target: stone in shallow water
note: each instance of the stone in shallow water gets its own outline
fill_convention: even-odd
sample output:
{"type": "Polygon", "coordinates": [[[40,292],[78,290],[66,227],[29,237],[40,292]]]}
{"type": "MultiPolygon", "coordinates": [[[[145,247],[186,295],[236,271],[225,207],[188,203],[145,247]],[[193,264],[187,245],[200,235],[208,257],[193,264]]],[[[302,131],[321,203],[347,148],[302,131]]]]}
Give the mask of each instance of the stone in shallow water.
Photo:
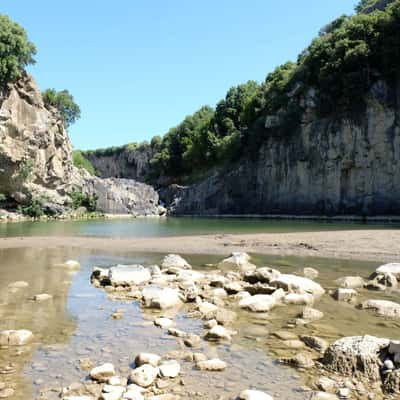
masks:
{"type": "Polygon", "coordinates": [[[383,300],[368,300],[362,303],[361,308],[374,311],[377,315],[387,317],[393,318],[400,319],[400,304],[391,301],[383,300]]]}
{"type": "Polygon", "coordinates": [[[125,391],[125,387],[123,386],[119,386],[105,385],[103,388],[103,392],[100,397],[101,400],[117,400],[121,399],[122,396],[125,391]]]}
{"type": "Polygon", "coordinates": [[[231,268],[238,269],[241,273],[251,272],[255,270],[256,270],[256,266],[251,263],[250,262],[250,257],[247,253],[239,252],[233,252],[230,257],[227,258],[221,261],[218,265],[221,268],[231,268]]]}
{"type": "Polygon", "coordinates": [[[389,339],[375,337],[367,335],[365,336],[360,336],[346,337],[338,340],[329,346],[324,355],[323,363],[328,369],[346,376],[352,376],[356,378],[370,379],[376,381],[380,381],[381,359],[381,353],[389,348],[390,343],[389,339]]]}
{"type": "Polygon", "coordinates": [[[92,379],[101,382],[107,382],[107,380],[111,377],[115,375],[115,369],[113,364],[110,363],[106,363],[92,369],[89,374],[91,378],[92,379]]]}
{"type": "Polygon", "coordinates": [[[155,318],[154,324],[159,327],[163,329],[167,329],[173,326],[174,325],[174,321],[169,318],[165,317],[160,317],[156,319],[155,318]]]}
{"type": "Polygon", "coordinates": [[[346,276],[335,280],[335,282],[339,287],[349,289],[355,289],[364,287],[365,283],[365,281],[362,277],[358,276],[346,276]]]}
{"type": "Polygon", "coordinates": [[[314,296],[315,299],[323,295],[325,291],[319,284],[315,282],[310,279],[304,277],[288,274],[281,274],[270,282],[271,285],[276,287],[281,288],[290,293],[300,293],[298,294],[308,293],[314,296]]]}
{"type": "Polygon", "coordinates": [[[179,307],[182,303],[179,292],[178,290],[170,288],[161,288],[154,286],[150,286],[143,289],[142,293],[144,305],[150,308],[162,309],[166,309],[175,307],[179,307]]]}
{"type": "Polygon", "coordinates": [[[68,260],[62,265],[65,267],[71,269],[80,269],[80,263],[78,261],[74,260],[68,260]]]}
{"type": "Polygon", "coordinates": [[[232,338],[232,334],[236,333],[229,330],[220,325],[217,325],[213,327],[206,333],[205,338],[207,340],[212,340],[210,341],[217,340],[223,340],[230,341],[232,338]]]}
{"type": "Polygon", "coordinates": [[[118,265],[109,269],[109,278],[113,286],[134,286],[143,284],[149,282],[151,279],[151,275],[150,270],[140,265],[118,265]]]}
{"type": "Polygon", "coordinates": [[[44,293],[40,294],[38,294],[33,297],[33,300],[39,302],[40,302],[52,299],[53,297],[52,295],[44,293]]]}
{"type": "Polygon", "coordinates": [[[241,392],[238,398],[240,399],[238,400],[273,400],[273,398],[269,395],[264,392],[256,390],[245,390],[241,392]]]}
{"type": "Polygon", "coordinates": [[[350,302],[354,301],[356,298],[358,294],[356,290],[352,289],[339,288],[334,291],[333,296],[337,301],[350,302]]]}
{"type": "Polygon", "coordinates": [[[400,279],[400,263],[390,263],[382,265],[376,269],[376,273],[383,273],[381,274],[389,273],[393,274],[399,281],[400,279]]]}
{"type": "Polygon", "coordinates": [[[256,295],[242,299],[239,303],[239,307],[253,312],[265,312],[269,311],[276,306],[276,302],[275,298],[271,295],[256,295]]]}
{"type": "Polygon", "coordinates": [[[63,400],[94,400],[94,397],[88,396],[67,396],[63,397],[63,400]]]}
{"type": "Polygon", "coordinates": [[[8,330],[0,332],[0,345],[21,346],[30,343],[33,339],[33,335],[31,331],[22,329],[23,330],[8,330]]]}
{"type": "Polygon", "coordinates": [[[190,265],[185,259],[178,255],[174,254],[167,254],[169,255],[165,256],[161,264],[161,268],[163,269],[176,268],[190,269],[191,267],[190,265]]]}
{"type": "Polygon", "coordinates": [[[158,374],[158,368],[155,367],[149,364],[145,364],[135,369],[131,372],[130,377],[131,382],[132,382],[142,387],[148,387],[153,384],[158,374]]]}
{"type": "Polygon", "coordinates": [[[196,365],[198,369],[202,370],[211,371],[221,371],[227,368],[227,363],[217,358],[212,359],[203,361],[199,361],[196,365]]]}
{"type": "Polygon", "coordinates": [[[181,368],[179,364],[176,360],[172,360],[164,362],[159,366],[159,373],[161,377],[172,378],[174,378],[178,376],[180,372],[181,368]]]}
{"type": "Polygon", "coordinates": [[[161,359],[159,355],[151,353],[141,353],[135,357],[135,364],[136,366],[140,366],[145,364],[149,364],[155,367],[160,363],[161,359]]]}
{"type": "Polygon", "coordinates": [[[28,283],[24,281],[17,281],[9,284],[8,287],[10,289],[20,289],[25,288],[29,286],[29,283],[28,283]]]}
{"type": "Polygon", "coordinates": [[[308,278],[309,279],[316,279],[319,275],[318,269],[317,271],[316,269],[309,267],[307,267],[303,269],[303,273],[304,277],[308,278]]]}

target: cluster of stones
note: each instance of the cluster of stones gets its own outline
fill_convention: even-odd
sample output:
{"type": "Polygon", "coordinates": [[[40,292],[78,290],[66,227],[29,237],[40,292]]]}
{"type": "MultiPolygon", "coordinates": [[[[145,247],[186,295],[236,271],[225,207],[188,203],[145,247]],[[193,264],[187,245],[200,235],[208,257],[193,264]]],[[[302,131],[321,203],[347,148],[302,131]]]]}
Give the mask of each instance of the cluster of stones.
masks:
{"type": "MultiPolygon", "coordinates": [[[[163,359],[160,355],[149,353],[141,353],[135,357],[135,365],[127,378],[120,377],[116,373],[114,365],[109,362],[91,369],[89,376],[93,383],[79,385],[63,388],[62,395],[63,400],[95,400],[93,399],[105,400],[176,400],[181,398],[177,386],[184,385],[184,381],[181,375],[181,367],[178,361],[170,359],[163,359]],[[167,389],[170,393],[165,393],[167,389]]],[[[263,392],[255,390],[248,389],[239,394],[237,400],[273,400],[272,397],[263,392]]]]}
{"type": "MultiPolygon", "coordinates": [[[[324,313],[312,307],[326,292],[315,280],[319,272],[312,268],[305,268],[302,276],[282,273],[275,269],[267,267],[258,268],[251,263],[250,256],[245,253],[233,253],[230,257],[220,262],[217,270],[206,272],[192,270],[190,265],[180,256],[171,254],[165,257],[160,266],[143,267],[139,265],[129,266],[118,265],[108,269],[94,268],[91,282],[96,286],[105,288],[111,298],[119,298],[140,300],[144,307],[154,308],[162,310],[179,307],[185,303],[193,307],[191,314],[203,319],[206,331],[203,336],[205,340],[229,343],[236,332],[229,327],[236,317],[236,313],[231,308],[238,307],[253,313],[267,313],[276,307],[291,306],[303,306],[303,310],[296,319],[288,322],[288,328],[320,320],[324,313]]],[[[330,344],[325,340],[317,336],[305,335],[298,336],[286,331],[274,333],[286,348],[298,350],[293,357],[281,358],[280,361],[300,369],[313,369],[317,372],[323,370],[328,374],[335,372],[335,377],[322,376],[314,383],[315,399],[341,398],[345,399],[358,394],[360,399],[367,395],[369,384],[364,385],[359,379],[369,379],[358,356],[353,354],[354,346],[346,346],[342,362],[336,360],[331,354],[340,354],[340,341],[330,344]],[[345,360],[349,360],[346,368],[341,367],[345,360]],[[304,347],[315,352],[303,351],[304,347]],[[353,382],[345,377],[352,376],[353,382]]],[[[358,277],[347,276],[336,281],[338,288],[329,292],[335,300],[353,303],[359,308],[374,310],[379,316],[400,317],[400,305],[386,300],[368,300],[360,304],[356,304],[357,294],[356,289],[361,288],[385,290],[396,287],[400,274],[400,264],[393,263],[380,266],[368,280],[358,277]]],[[[377,352],[372,351],[372,356],[379,372],[374,375],[377,391],[396,392],[400,391],[400,378],[397,356],[393,349],[397,342],[383,339],[386,345],[377,352]]],[[[174,321],[165,316],[161,316],[155,319],[154,323],[182,341],[187,347],[198,347],[201,342],[201,336],[180,331],[174,327],[174,321]]],[[[228,366],[221,360],[202,360],[203,354],[197,353],[195,360],[197,368],[216,371],[224,369],[228,366]]],[[[368,336],[339,339],[345,342],[382,340],[368,336]]]]}

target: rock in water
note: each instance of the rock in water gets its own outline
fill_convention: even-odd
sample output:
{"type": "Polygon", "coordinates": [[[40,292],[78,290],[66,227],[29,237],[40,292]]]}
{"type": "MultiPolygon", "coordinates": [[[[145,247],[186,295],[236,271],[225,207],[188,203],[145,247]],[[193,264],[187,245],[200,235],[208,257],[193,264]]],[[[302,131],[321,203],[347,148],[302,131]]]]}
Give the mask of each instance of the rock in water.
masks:
{"type": "Polygon", "coordinates": [[[134,383],[142,387],[148,387],[153,384],[158,374],[158,368],[151,366],[153,365],[147,364],[145,364],[133,370],[130,375],[130,380],[134,383]]]}
{"type": "Polygon", "coordinates": [[[92,379],[97,381],[100,382],[107,382],[109,378],[114,376],[115,374],[115,369],[113,364],[109,363],[105,363],[105,364],[99,366],[92,369],[89,374],[92,379]]]}
{"type": "Polygon", "coordinates": [[[390,263],[382,265],[376,269],[376,273],[379,274],[391,273],[392,274],[399,280],[400,280],[400,263],[390,263]]]}
{"type": "Polygon", "coordinates": [[[152,353],[140,353],[135,359],[135,364],[136,366],[140,366],[145,364],[149,364],[155,367],[159,365],[161,358],[160,356],[152,353]]]}
{"type": "Polygon", "coordinates": [[[374,381],[380,381],[381,359],[381,353],[387,350],[391,340],[367,335],[368,336],[362,336],[346,337],[338,340],[328,347],[324,355],[323,362],[326,367],[332,371],[337,372],[345,376],[350,376],[358,378],[370,379],[374,381]]]}
{"type": "Polygon", "coordinates": [[[239,307],[246,309],[253,312],[265,312],[269,311],[276,306],[277,303],[275,299],[272,295],[257,295],[249,297],[242,299],[239,303],[239,307]]]}
{"type": "Polygon", "coordinates": [[[191,268],[190,264],[184,259],[180,256],[175,254],[167,254],[169,255],[165,256],[161,264],[161,268],[164,269],[174,268],[189,269],[191,268]]]}
{"type": "Polygon", "coordinates": [[[214,359],[206,360],[204,361],[200,361],[196,364],[197,368],[201,370],[212,371],[221,371],[227,368],[227,363],[217,358],[214,359]]]}
{"type": "Polygon", "coordinates": [[[374,311],[380,316],[388,317],[393,318],[400,319],[400,304],[391,301],[383,300],[368,300],[362,303],[361,308],[374,311]]]}
{"type": "Polygon", "coordinates": [[[178,290],[170,288],[161,288],[149,286],[143,289],[142,294],[144,303],[146,307],[160,309],[166,309],[181,306],[182,303],[180,295],[178,290]]]}
{"type": "Polygon", "coordinates": [[[31,331],[27,330],[8,330],[0,332],[0,345],[20,346],[25,345],[29,343],[33,340],[33,335],[31,331]]]}
{"type": "Polygon", "coordinates": [[[143,284],[149,282],[151,279],[151,275],[150,270],[140,265],[131,265],[127,266],[123,265],[119,265],[109,269],[109,278],[113,286],[134,286],[143,284]]]}
{"type": "Polygon", "coordinates": [[[247,253],[237,252],[233,252],[230,257],[227,258],[221,261],[218,265],[221,268],[229,268],[235,270],[237,270],[243,273],[256,270],[256,266],[250,263],[250,257],[247,253]]]}
{"type": "Polygon", "coordinates": [[[296,293],[300,294],[307,293],[312,295],[316,298],[321,297],[326,291],[317,283],[307,278],[294,275],[286,274],[281,274],[276,278],[270,281],[271,285],[276,287],[281,288],[291,293],[296,293]]]}

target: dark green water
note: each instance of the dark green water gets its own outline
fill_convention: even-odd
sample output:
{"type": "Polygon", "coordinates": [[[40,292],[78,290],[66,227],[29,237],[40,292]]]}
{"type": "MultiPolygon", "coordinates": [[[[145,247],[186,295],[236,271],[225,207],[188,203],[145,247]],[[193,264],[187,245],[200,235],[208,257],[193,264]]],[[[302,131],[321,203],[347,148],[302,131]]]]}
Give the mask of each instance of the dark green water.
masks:
{"type": "Polygon", "coordinates": [[[339,230],[368,229],[400,229],[400,223],[392,224],[349,222],[334,222],[312,221],[260,219],[256,218],[158,218],[140,218],[132,219],[72,221],[26,222],[0,224],[0,236],[86,236],[109,237],[151,237],[208,234],[241,233],[274,233],[339,230]]]}

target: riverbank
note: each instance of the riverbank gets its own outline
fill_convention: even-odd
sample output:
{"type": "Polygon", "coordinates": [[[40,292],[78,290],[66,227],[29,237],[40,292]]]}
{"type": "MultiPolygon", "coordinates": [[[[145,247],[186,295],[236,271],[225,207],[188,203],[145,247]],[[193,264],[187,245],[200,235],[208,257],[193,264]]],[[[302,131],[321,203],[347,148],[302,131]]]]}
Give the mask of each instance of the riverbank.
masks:
{"type": "Polygon", "coordinates": [[[8,237],[0,239],[0,249],[29,247],[42,248],[72,247],[85,249],[114,250],[127,251],[194,254],[227,254],[233,251],[241,251],[253,253],[289,256],[314,257],[370,261],[391,262],[400,261],[400,230],[348,230],[342,231],[307,232],[283,233],[231,234],[146,238],[131,238],[127,239],[87,237],[45,237],[8,237]]]}

